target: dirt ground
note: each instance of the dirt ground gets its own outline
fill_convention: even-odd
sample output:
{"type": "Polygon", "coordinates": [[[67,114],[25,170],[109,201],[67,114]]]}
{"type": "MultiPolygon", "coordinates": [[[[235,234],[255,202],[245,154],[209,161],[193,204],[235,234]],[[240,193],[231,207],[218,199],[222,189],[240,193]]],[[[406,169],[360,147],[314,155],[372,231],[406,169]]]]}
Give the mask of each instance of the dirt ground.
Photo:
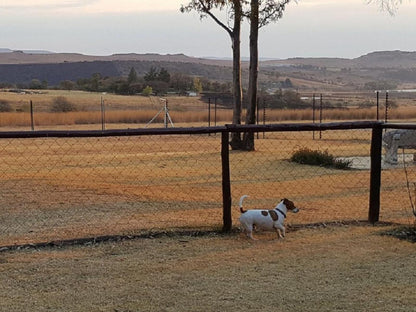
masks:
{"type": "Polygon", "coordinates": [[[227,235],[211,234],[201,237],[176,236],[103,243],[84,246],[7,251],[0,253],[0,311],[107,311],[116,312],[157,311],[407,311],[416,311],[416,247],[414,243],[379,234],[392,226],[371,226],[362,224],[306,228],[289,231],[285,240],[275,240],[275,233],[257,233],[258,241],[250,241],[238,233],[227,235]]]}

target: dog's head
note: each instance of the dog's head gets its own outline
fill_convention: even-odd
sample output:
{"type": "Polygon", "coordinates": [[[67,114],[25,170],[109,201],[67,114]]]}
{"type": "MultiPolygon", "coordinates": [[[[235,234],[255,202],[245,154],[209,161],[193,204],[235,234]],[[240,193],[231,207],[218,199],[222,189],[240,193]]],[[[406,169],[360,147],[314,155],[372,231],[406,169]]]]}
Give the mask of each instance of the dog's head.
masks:
{"type": "Polygon", "coordinates": [[[286,208],[294,213],[296,213],[300,210],[294,205],[293,201],[290,200],[286,198],[282,199],[283,203],[286,207],[286,208]]]}

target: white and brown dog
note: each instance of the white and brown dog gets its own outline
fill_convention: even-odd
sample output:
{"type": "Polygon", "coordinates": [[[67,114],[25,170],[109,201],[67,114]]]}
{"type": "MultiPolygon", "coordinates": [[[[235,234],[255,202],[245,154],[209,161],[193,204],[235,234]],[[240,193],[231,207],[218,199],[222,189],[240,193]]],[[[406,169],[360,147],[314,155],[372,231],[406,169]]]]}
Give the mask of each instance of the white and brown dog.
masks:
{"type": "Polygon", "coordinates": [[[251,210],[244,210],[242,206],[244,199],[249,195],[244,195],[240,198],[239,205],[241,215],[239,220],[242,226],[243,230],[249,238],[254,239],[252,233],[254,229],[258,230],[271,231],[276,231],[279,238],[284,238],[285,234],[284,220],[286,216],[288,209],[294,213],[298,213],[299,209],[295,207],[294,203],[286,198],[282,199],[276,207],[272,210],[261,210],[257,209],[251,210]]]}

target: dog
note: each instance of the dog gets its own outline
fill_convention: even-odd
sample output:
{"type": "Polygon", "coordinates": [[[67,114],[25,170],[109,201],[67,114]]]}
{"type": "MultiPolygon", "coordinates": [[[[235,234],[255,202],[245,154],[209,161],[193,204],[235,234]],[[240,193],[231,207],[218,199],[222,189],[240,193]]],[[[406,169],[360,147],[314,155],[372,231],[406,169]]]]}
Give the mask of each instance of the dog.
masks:
{"type": "Polygon", "coordinates": [[[240,198],[239,205],[241,215],[239,219],[242,226],[243,233],[244,231],[248,237],[254,240],[253,235],[253,230],[255,229],[269,231],[276,231],[278,238],[285,238],[285,233],[284,220],[288,211],[296,213],[300,210],[294,206],[293,202],[286,198],[282,199],[273,210],[261,210],[257,209],[251,210],[244,210],[242,205],[244,200],[249,195],[244,195],[240,198]]]}

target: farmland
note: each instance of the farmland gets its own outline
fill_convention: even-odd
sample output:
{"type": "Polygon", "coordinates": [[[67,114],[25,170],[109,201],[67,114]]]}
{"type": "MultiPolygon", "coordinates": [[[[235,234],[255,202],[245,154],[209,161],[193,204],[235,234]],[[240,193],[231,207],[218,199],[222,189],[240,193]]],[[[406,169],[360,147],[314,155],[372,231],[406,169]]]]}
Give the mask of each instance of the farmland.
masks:
{"type": "MultiPolygon", "coordinates": [[[[142,128],[163,108],[164,103],[159,97],[127,96],[78,91],[45,90],[33,93],[15,93],[4,90],[0,94],[0,101],[7,102],[10,107],[10,111],[0,113],[0,126],[2,130],[13,129],[20,129],[24,130],[31,127],[30,102],[32,100],[34,115],[34,124],[37,130],[58,128],[69,129],[101,129],[102,115],[101,111],[102,103],[105,110],[105,121],[107,129],[112,128],[142,128]],[[51,112],[52,103],[58,98],[64,99],[75,107],[74,111],[64,112],[51,112]]],[[[341,92],[337,93],[323,94],[323,108],[322,121],[345,120],[375,120],[377,116],[376,111],[376,99],[374,93],[356,93],[341,92]]],[[[208,126],[208,103],[199,97],[167,96],[169,111],[173,121],[178,126],[208,126]]],[[[268,123],[283,122],[311,122],[313,118],[312,105],[312,93],[305,93],[303,97],[305,102],[311,108],[301,109],[273,109],[267,108],[263,111],[264,102],[260,102],[259,121],[268,123]]],[[[404,94],[392,93],[389,99],[391,107],[388,111],[388,121],[408,121],[416,118],[415,97],[413,93],[404,94]]],[[[221,105],[220,100],[214,113],[214,98],[212,98],[210,120],[210,126],[231,123],[232,117],[232,110],[221,105]]],[[[386,111],[384,107],[385,101],[382,97],[379,104],[379,118],[384,120],[386,111]]],[[[319,94],[316,95],[315,121],[319,121],[320,116],[319,109],[320,103],[319,94]]],[[[163,121],[163,114],[160,114],[152,126],[160,126],[163,121]]]]}
{"type": "MultiPolygon", "coordinates": [[[[220,137],[215,135],[156,136],[101,138],[71,138],[5,139],[0,141],[1,216],[0,233],[2,246],[108,235],[122,235],[125,239],[96,243],[92,239],[86,245],[62,246],[1,251],[0,256],[0,311],[219,311],[253,311],[332,311],[336,310],[415,311],[415,244],[378,234],[395,227],[395,223],[410,224],[409,205],[401,168],[383,170],[381,225],[371,226],[359,221],[367,219],[369,170],[339,170],[295,164],[287,161],[293,151],[304,146],[327,151],[339,157],[368,157],[371,132],[366,130],[323,132],[320,140],[310,132],[268,133],[256,141],[256,151],[251,153],[230,152],[233,203],[237,202],[240,195],[248,193],[247,208],[270,208],[282,195],[293,199],[302,211],[288,216],[288,233],[285,241],[276,241],[274,233],[256,233],[259,241],[251,242],[237,232],[239,211],[233,206],[234,231],[224,236],[215,231],[221,227],[221,206],[220,137]],[[139,233],[148,233],[147,238],[130,239],[139,233]],[[199,235],[188,235],[186,229],[199,235]]],[[[45,114],[50,120],[36,125],[36,129],[100,129],[100,96],[93,94],[66,95],[60,92],[36,95],[12,95],[22,103],[21,111],[10,114],[29,116],[24,106],[30,99],[39,104],[35,119],[45,114]],[[68,116],[73,113],[51,113],[46,110],[52,98],[63,95],[80,106],[88,104],[84,109],[73,114],[97,114],[95,122],[57,121],[57,116],[68,116]]],[[[160,106],[143,97],[105,97],[109,107],[106,118],[116,111],[150,110],[147,118],[156,114],[160,106]],[[137,108],[138,98],[145,101],[137,108]]],[[[183,99],[169,98],[172,119],[180,125],[200,125],[208,120],[181,120],[185,113],[206,115],[207,106],[196,99],[184,104],[183,99]]],[[[147,119],[124,123],[116,119],[106,127],[143,127],[147,119]]],[[[12,124],[2,112],[2,130],[27,129],[29,124],[12,124]]],[[[415,181],[416,171],[409,167],[410,180],[415,181]]],[[[402,105],[403,109],[412,109],[410,105],[402,105]]],[[[228,117],[221,122],[228,123],[228,117]]]]}

